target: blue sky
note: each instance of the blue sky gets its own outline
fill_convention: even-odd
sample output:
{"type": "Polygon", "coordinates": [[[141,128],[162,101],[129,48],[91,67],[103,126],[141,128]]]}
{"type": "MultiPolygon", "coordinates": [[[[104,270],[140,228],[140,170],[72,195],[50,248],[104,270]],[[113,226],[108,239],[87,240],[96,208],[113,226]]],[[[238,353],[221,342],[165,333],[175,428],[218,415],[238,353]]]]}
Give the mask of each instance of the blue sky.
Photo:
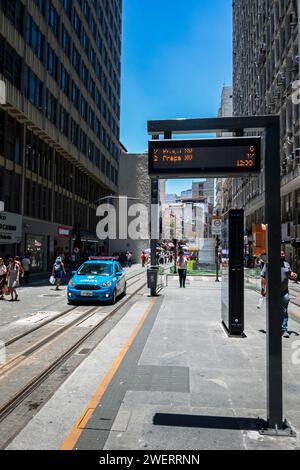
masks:
{"type": "MultiPolygon", "coordinates": [[[[165,0],[123,0],[123,32],[121,122],[121,140],[129,152],[143,152],[147,147],[147,120],[158,119],[213,117],[217,115],[223,84],[231,85],[232,78],[231,0],[165,0]]],[[[189,187],[191,182],[187,181],[174,181],[168,184],[168,192],[178,191],[189,187]]]]}

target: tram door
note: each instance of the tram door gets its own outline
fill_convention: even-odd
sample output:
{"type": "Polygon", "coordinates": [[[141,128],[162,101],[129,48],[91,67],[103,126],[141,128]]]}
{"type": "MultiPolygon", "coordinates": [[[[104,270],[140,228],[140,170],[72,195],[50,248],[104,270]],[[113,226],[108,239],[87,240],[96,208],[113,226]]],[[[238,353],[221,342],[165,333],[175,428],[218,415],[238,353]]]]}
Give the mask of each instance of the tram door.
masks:
{"type": "Polygon", "coordinates": [[[244,210],[231,210],[223,216],[222,225],[222,322],[230,336],[243,336],[244,332],[244,242],[244,210]]]}

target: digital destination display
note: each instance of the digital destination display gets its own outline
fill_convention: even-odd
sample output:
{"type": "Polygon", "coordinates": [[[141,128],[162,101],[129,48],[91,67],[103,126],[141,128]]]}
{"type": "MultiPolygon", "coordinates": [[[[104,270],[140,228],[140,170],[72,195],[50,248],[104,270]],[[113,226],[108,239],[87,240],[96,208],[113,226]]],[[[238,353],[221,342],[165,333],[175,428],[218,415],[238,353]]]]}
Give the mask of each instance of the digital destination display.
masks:
{"type": "Polygon", "coordinates": [[[261,137],[238,137],[236,138],[202,139],[192,140],[154,140],[149,142],[149,172],[150,176],[159,176],[171,178],[205,176],[238,176],[257,175],[261,169],[261,137]]]}

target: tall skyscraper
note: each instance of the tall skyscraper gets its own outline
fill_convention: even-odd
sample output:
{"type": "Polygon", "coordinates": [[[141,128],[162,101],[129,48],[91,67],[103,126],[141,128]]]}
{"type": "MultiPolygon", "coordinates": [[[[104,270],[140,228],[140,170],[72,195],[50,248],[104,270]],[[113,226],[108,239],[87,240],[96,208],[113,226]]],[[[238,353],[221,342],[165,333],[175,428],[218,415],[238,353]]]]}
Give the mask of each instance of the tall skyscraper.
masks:
{"type": "Polygon", "coordinates": [[[71,238],[73,226],[85,249],[99,248],[95,233],[97,200],[117,191],[119,159],[120,87],[121,61],[122,0],[0,0],[0,80],[5,81],[7,93],[5,105],[0,106],[0,200],[4,201],[7,220],[12,220],[17,228],[16,232],[6,236],[0,231],[0,255],[30,252],[33,258],[33,269],[44,270],[54,254],[71,249],[71,238]]]}
{"type": "MultiPolygon", "coordinates": [[[[216,190],[215,209],[215,213],[220,215],[228,210],[231,203],[232,197],[232,178],[216,178],[216,190]]],[[[233,111],[233,90],[232,86],[224,86],[222,90],[220,108],[218,113],[218,117],[232,117],[233,111]]],[[[222,133],[217,135],[220,137],[230,137],[233,135],[226,133],[222,133]]]]}
{"type": "MultiPolygon", "coordinates": [[[[289,257],[295,261],[300,255],[300,250],[293,239],[300,238],[300,145],[299,122],[299,104],[293,100],[293,89],[299,77],[299,62],[297,1],[291,0],[280,1],[262,0],[234,0],[233,5],[234,86],[233,101],[234,115],[251,115],[278,114],[281,118],[281,164],[282,186],[282,237],[287,246],[289,257]]],[[[264,212],[264,180],[262,175],[258,178],[234,180],[233,185],[233,205],[245,208],[247,233],[251,235],[253,225],[265,223],[264,212]]]]}

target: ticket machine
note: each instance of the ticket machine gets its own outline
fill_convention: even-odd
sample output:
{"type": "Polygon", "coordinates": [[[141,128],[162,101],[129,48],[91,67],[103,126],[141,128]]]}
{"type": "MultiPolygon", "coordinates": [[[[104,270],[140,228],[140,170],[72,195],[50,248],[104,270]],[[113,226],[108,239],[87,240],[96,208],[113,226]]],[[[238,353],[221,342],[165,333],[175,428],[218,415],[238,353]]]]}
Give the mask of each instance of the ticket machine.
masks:
{"type": "Polygon", "coordinates": [[[222,225],[222,322],[229,336],[244,337],[244,210],[231,210],[223,216],[222,225]]]}

